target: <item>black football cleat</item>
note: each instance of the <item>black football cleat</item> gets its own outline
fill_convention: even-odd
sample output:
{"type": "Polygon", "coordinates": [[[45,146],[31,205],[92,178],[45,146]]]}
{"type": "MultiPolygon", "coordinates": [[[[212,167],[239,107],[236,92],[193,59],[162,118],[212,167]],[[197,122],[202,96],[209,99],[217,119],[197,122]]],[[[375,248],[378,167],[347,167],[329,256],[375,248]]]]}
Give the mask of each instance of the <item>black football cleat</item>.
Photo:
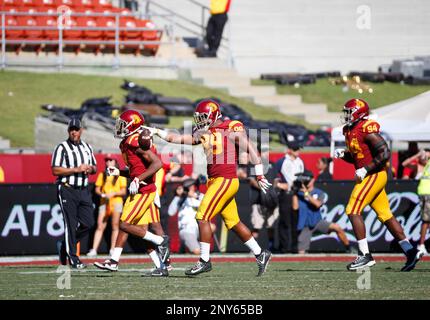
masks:
{"type": "Polygon", "coordinates": [[[211,271],[212,269],[211,261],[206,262],[200,258],[198,262],[192,267],[188,269],[185,271],[185,275],[190,276],[198,275],[198,274],[211,271]]]}
{"type": "Polygon", "coordinates": [[[149,275],[152,277],[168,277],[169,274],[167,269],[165,266],[164,268],[160,267],[162,268],[157,268],[153,269],[149,275]]]}
{"type": "Polygon", "coordinates": [[[105,260],[103,263],[95,262],[94,261],[94,266],[102,270],[106,270],[109,271],[114,272],[118,271],[118,262],[112,259],[107,259],[109,260],[105,260]]]}
{"type": "Polygon", "coordinates": [[[163,241],[158,247],[158,252],[162,263],[165,264],[167,260],[168,260],[170,256],[169,241],[169,236],[165,235],[163,235],[163,241]]]}
{"type": "Polygon", "coordinates": [[[72,269],[81,270],[86,268],[87,266],[87,265],[81,262],[79,258],[76,259],[76,260],[72,262],[72,260],[70,264],[70,265],[72,269]]]}
{"type": "Polygon", "coordinates": [[[371,254],[369,253],[368,253],[364,255],[359,251],[359,253],[356,259],[351,263],[347,265],[347,269],[350,271],[354,271],[361,268],[374,266],[376,263],[371,254]]]}
{"type": "Polygon", "coordinates": [[[415,267],[417,263],[422,257],[424,254],[423,252],[416,249],[417,248],[413,248],[409,250],[408,250],[406,254],[407,260],[405,264],[402,268],[401,271],[403,272],[407,272],[412,271],[415,267]]]}
{"type": "Polygon", "coordinates": [[[60,240],[56,242],[57,248],[57,252],[59,256],[59,261],[61,265],[67,265],[67,254],[65,244],[65,242],[60,240]]]}
{"type": "Polygon", "coordinates": [[[257,276],[260,276],[265,273],[272,255],[270,251],[266,250],[263,250],[257,257],[256,255],[256,259],[258,267],[258,272],[257,276]]]}

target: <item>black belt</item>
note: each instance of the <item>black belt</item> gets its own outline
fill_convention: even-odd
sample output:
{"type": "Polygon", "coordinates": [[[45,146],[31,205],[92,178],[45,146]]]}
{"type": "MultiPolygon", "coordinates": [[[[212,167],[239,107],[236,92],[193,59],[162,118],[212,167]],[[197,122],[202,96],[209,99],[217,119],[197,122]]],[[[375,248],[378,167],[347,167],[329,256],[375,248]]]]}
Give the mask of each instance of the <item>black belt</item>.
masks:
{"type": "Polygon", "coordinates": [[[67,183],[62,183],[64,186],[75,189],[82,190],[86,189],[89,186],[77,186],[71,185],[67,183]]]}

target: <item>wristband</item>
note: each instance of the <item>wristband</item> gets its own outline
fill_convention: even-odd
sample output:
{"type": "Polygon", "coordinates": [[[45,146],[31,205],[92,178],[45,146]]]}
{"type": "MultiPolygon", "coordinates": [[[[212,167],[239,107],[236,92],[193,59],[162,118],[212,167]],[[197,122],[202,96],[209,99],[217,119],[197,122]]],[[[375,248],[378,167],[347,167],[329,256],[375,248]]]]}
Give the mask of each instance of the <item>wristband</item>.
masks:
{"type": "Polygon", "coordinates": [[[264,175],[263,170],[263,164],[258,164],[254,166],[255,170],[255,175],[258,176],[264,175]]]}

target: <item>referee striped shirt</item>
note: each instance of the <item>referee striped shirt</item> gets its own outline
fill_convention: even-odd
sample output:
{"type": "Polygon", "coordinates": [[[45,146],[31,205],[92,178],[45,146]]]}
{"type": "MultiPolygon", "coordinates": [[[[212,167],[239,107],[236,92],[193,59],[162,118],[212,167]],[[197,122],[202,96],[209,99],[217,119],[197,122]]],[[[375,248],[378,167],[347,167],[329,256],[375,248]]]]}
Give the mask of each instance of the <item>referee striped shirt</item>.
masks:
{"type": "MultiPolygon", "coordinates": [[[[81,140],[79,144],[74,144],[68,139],[58,145],[52,155],[51,167],[60,167],[69,168],[78,167],[83,164],[91,165],[96,167],[96,159],[95,159],[92,147],[87,143],[81,140]]],[[[84,187],[88,186],[88,175],[84,173],[77,173],[67,176],[58,176],[57,182],[66,183],[72,186],[77,187],[84,187]]]]}

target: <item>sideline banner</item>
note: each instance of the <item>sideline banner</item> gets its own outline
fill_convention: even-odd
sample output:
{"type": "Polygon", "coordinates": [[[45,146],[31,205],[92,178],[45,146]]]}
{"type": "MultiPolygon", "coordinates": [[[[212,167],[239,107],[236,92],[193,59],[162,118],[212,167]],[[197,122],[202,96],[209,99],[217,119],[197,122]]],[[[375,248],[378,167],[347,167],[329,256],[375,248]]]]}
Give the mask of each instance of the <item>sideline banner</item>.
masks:
{"type": "MultiPolygon", "coordinates": [[[[56,254],[56,240],[62,239],[64,228],[61,210],[56,201],[56,186],[52,184],[5,184],[0,186],[0,255],[43,254],[56,254]]],[[[418,197],[416,193],[417,181],[398,181],[394,180],[388,183],[387,188],[391,209],[404,228],[407,237],[416,242],[419,238],[420,224],[420,206],[418,197]]],[[[354,185],[354,181],[336,181],[317,185],[317,186],[328,194],[328,202],[322,207],[323,216],[326,220],[338,223],[346,232],[351,241],[355,241],[351,226],[344,212],[351,191],[354,185]]],[[[398,250],[397,244],[387,230],[377,219],[375,214],[371,208],[367,207],[364,213],[368,239],[371,250],[381,252],[394,252],[398,250]]],[[[311,246],[311,252],[331,252],[342,251],[343,247],[338,241],[335,233],[328,235],[314,234],[311,246]]],[[[247,184],[242,182],[236,199],[240,215],[243,222],[251,228],[250,219],[251,207],[249,199],[249,188],[247,184]]],[[[247,249],[232,232],[228,233],[227,252],[246,252],[247,249]]],[[[169,218],[169,232],[173,241],[172,246],[173,251],[179,249],[176,217],[169,218]]],[[[130,238],[129,243],[124,252],[144,252],[144,240],[130,238]]],[[[108,227],[99,252],[107,252],[107,241],[110,237],[108,227]]],[[[86,253],[91,242],[91,238],[83,240],[81,252],[86,253]]],[[[262,231],[259,240],[263,247],[267,245],[267,233],[262,231]]],[[[173,185],[168,185],[168,198],[165,203],[169,204],[173,193],[173,185]]],[[[221,219],[217,216],[217,235],[220,240],[221,226],[221,219]]],[[[219,248],[214,247],[215,252],[219,248]]]]}

